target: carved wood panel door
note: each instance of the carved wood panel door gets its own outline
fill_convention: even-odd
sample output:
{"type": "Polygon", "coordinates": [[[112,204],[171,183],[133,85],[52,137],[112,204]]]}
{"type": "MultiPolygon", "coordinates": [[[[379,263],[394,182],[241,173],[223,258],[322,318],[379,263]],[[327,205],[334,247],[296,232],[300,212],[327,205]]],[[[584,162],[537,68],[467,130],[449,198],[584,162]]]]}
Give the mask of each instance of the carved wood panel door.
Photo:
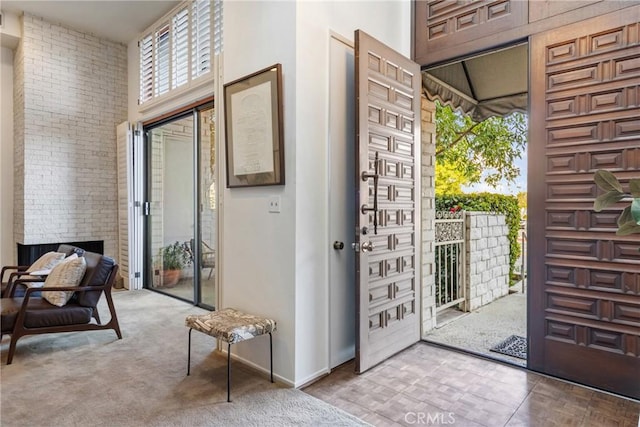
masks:
{"type": "Polygon", "coordinates": [[[625,395],[640,399],[640,235],[616,236],[616,221],[623,205],[597,213],[593,209],[593,201],[600,193],[594,182],[594,172],[599,169],[611,170],[628,190],[628,179],[640,176],[640,6],[633,6],[620,11],[532,36],[530,46],[531,63],[530,78],[529,211],[530,260],[529,295],[530,368],[625,395]]]}
{"type": "Polygon", "coordinates": [[[356,169],[357,192],[356,245],[357,303],[356,372],[363,372],[420,339],[419,201],[420,119],[420,97],[421,83],[419,66],[358,29],[355,34],[356,62],[356,169]]]}

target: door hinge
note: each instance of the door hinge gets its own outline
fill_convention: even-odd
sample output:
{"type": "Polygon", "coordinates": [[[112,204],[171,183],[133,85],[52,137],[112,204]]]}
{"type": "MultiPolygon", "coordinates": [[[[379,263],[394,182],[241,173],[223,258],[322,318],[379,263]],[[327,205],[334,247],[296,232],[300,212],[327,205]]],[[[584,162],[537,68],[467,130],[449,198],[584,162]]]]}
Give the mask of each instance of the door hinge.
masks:
{"type": "Polygon", "coordinates": [[[141,136],[142,133],[140,129],[135,129],[134,131],[134,135],[137,136],[141,136]]]}
{"type": "Polygon", "coordinates": [[[143,207],[143,215],[145,216],[149,216],[150,214],[150,202],[144,202],[143,207]]]}
{"type": "Polygon", "coordinates": [[[134,278],[139,278],[141,277],[141,273],[139,272],[135,272],[134,274],[134,278]]]}

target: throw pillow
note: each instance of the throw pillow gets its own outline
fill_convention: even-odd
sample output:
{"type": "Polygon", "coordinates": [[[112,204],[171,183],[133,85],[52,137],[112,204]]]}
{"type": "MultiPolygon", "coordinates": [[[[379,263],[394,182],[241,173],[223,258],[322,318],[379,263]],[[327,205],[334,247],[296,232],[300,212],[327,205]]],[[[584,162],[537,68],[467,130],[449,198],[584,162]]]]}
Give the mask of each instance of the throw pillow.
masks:
{"type": "MultiPolygon", "coordinates": [[[[82,279],[86,270],[86,260],[82,257],[78,257],[77,254],[73,254],[55,266],[47,277],[45,281],[44,287],[69,287],[78,286],[82,279]]],[[[73,294],[73,291],[42,291],[42,297],[50,303],[59,307],[64,306],[69,300],[73,294]]]]}
{"type": "Polygon", "coordinates": [[[51,251],[46,253],[36,260],[26,271],[30,273],[35,271],[48,270],[52,269],[56,265],[66,257],[65,253],[51,251]]]}

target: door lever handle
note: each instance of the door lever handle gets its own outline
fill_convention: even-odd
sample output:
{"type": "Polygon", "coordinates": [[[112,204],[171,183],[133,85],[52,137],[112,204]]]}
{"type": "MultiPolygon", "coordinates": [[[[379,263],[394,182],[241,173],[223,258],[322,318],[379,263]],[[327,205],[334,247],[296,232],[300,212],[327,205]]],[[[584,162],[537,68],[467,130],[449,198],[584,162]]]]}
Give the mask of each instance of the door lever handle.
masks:
{"type": "Polygon", "coordinates": [[[373,226],[374,224],[374,234],[377,234],[378,216],[378,193],[379,171],[379,152],[376,151],[375,155],[374,164],[374,173],[372,173],[365,171],[362,172],[361,177],[362,181],[366,181],[372,177],[374,181],[374,204],[373,208],[369,208],[367,204],[363,204],[361,207],[361,211],[364,215],[367,212],[374,212],[373,226]]]}
{"type": "Polygon", "coordinates": [[[369,241],[361,244],[361,248],[362,252],[371,252],[374,248],[373,242],[369,241]]]}

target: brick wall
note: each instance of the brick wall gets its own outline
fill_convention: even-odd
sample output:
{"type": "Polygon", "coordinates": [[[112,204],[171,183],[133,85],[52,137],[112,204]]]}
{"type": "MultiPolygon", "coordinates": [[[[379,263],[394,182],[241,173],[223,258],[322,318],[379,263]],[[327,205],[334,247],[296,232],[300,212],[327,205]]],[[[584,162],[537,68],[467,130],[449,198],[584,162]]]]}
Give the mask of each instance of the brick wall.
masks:
{"type": "Polygon", "coordinates": [[[478,212],[466,212],[466,267],[467,281],[465,311],[470,311],[478,308],[508,294],[509,284],[509,252],[508,229],[504,215],[478,212]]]}
{"type": "Polygon", "coordinates": [[[435,103],[430,101],[423,95],[421,99],[421,146],[422,150],[421,183],[421,209],[422,217],[421,221],[422,233],[422,300],[423,304],[422,315],[422,333],[426,332],[434,328],[436,324],[436,302],[434,289],[435,279],[435,248],[434,244],[435,224],[435,145],[436,141],[435,116],[435,103]]]}
{"type": "Polygon", "coordinates": [[[15,241],[30,244],[69,241],[104,240],[106,254],[113,256],[117,255],[116,126],[127,119],[127,50],[126,46],[46,22],[39,18],[25,14],[23,21],[23,36],[17,50],[14,64],[15,78],[14,84],[16,169],[15,190],[15,241]]]}

